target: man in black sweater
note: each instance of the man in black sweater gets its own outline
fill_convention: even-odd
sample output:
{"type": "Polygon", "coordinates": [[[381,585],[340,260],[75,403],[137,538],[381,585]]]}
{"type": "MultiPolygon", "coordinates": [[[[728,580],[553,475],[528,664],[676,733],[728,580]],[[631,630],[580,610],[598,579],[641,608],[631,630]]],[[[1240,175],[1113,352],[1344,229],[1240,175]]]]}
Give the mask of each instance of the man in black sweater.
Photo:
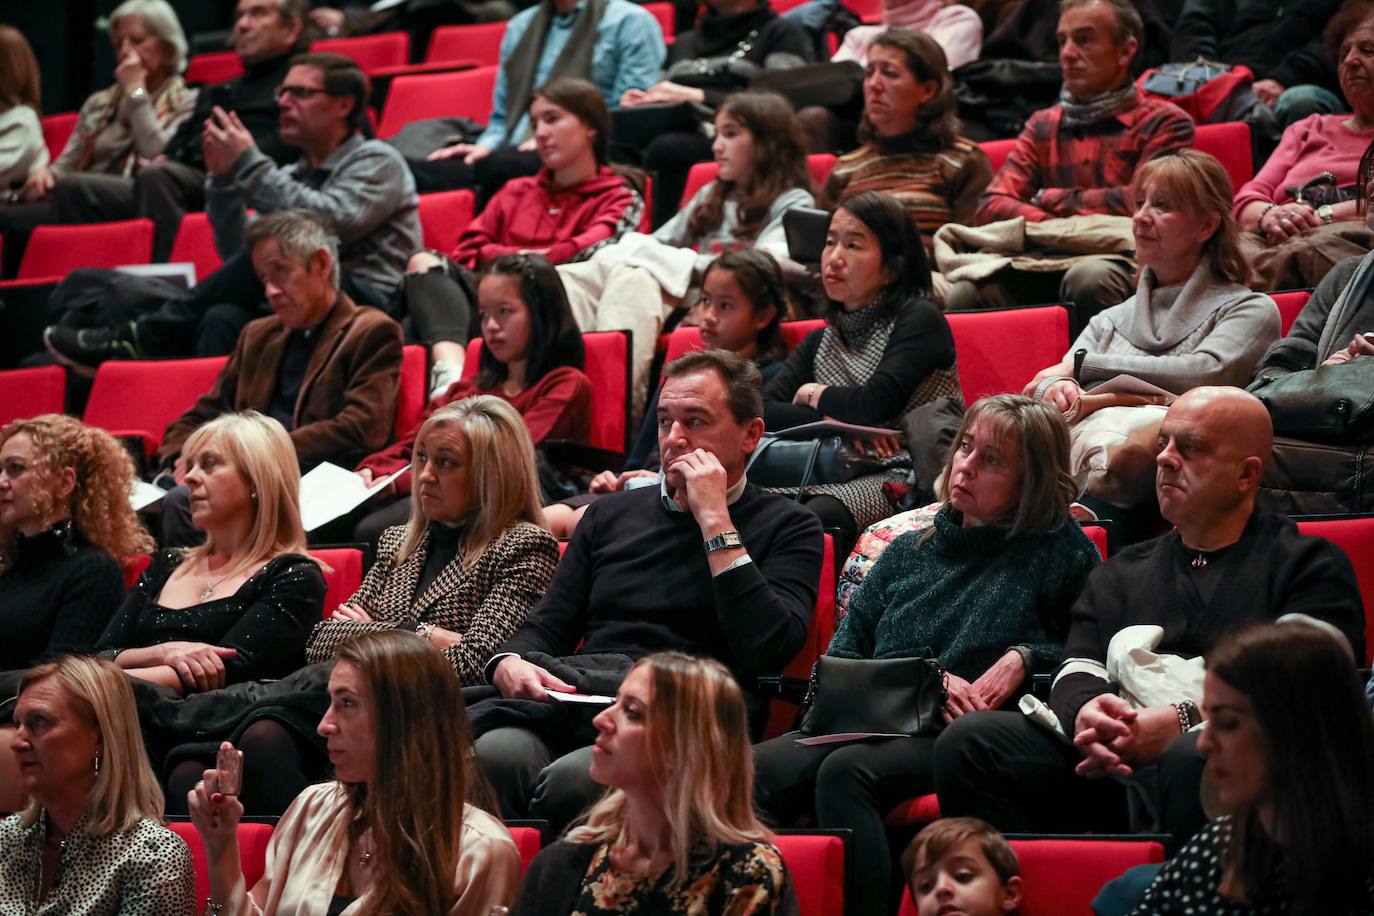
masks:
{"type": "Polygon", "coordinates": [[[1194,698],[1179,696],[1175,703],[1136,709],[1120,696],[1105,667],[1110,639],[1128,625],[1153,624],[1164,629],[1156,653],[1187,657],[1205,655],[1229,630],[1297,612],[1330,622],[1347,637],[1357,659],[1364,656],[1364,612],[1351,564],[1341,549],[1322,539],[1300,535],[1291,519],[1253,514],[1254,498],[1272,442],[1272,426],[1263,404],[1238,388],[1203,387],[1184,394],[1170,408],[1161,427],[1156,489],[1162,514],[1177,530],[1151,541],[1130,546],[1095,570],[1072,610],[1064,662],[1055,676],[1050,703],[1063,731],[1061,735],[1017,712],[978,712],[959,718],[937,741],[935,781],[943,816],[980,816],[1006,832],[1116,830],[1123,826],[1124,779],[1138,790],[1155,828],[1185,840],[1206,822],[1199,798],[1202,762],[1195,746],[1201,717],[1194,698]]]}
{"type": "Polygon", "coordinates": [[[206,166],[202,146],[204,126],[216,104],[235,113],[261,150],[279,165],[291,164],[300,153],[278,136],[277,88],[283,83],[293,56],[307,44],[303,37],[307,7],[305,0],[238,0],[232,34],[233,48],[243,64],[244,74],[200,91],[192,115],[180,124],[165,146],[162,155],[140,167],[132,182],[111,182],[107,176],[86,177],[75,175],[55,187],[55,202],[61,223],[81,223],[147,217],[155,224],[153,262],[167,261],[184,214],[205,209],[206,166]]]}
{"type": "Polygon", "coordinates": [[[598,668],[597,655],[620,657],[619,670],[599,689],[611,694],[629,659],[668,649],[716,658],[731,668],[745,689],[753,721],[761,722],[765,701],[750,694],[756,676],[777,674],[802,646],[816,596],[822,556],[822,531],[815,516],[799,504],[748,485],[743,471],[763,431],[760,374],[753,364],[722,350],[691,353],[669,365],[657,408],[663,471],[659,485],[608,495],[592,504],[577,528],[547,592],[528,619],[486,666],[487,677],[503,698],[473,704],[477,757],[496,790],[505,818],[541,817],[559,830],[601,791],[589,778],[593,715],[605,707],[574,703],[554,704],[548,693],[572,691],[575,687],[532,660],[570,662],[573,669],[598,668]]]}

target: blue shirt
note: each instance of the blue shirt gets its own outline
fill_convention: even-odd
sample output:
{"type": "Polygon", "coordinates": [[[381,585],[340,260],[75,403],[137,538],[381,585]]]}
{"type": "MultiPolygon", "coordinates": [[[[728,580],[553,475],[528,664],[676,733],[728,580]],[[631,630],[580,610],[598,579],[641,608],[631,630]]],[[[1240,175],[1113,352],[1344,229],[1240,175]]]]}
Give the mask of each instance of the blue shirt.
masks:
{"type": "MultiPolygon", "coordinates": [[[[631,88],[646,89],[659,81],[666,53],[662,30],[653,14],[629,0],[609,0],[597,29],[591,79],[601,90],[609,108],[614,108],[625,91],[631,88]]],[[[509,21],[500,48],[501,68],[494,87],[491,119],[476,143],[494,149],[500,146],[506,133],[507,84],[505,65],[540,8],[536,6],[520,12],[509,21]]],[[[582,2],[568,15],[554,15],[536,68],[533,86],[538,87],[545,82],[569,39],[577,17],[587,6],[582,2]]],[[[512,135],[513,143],[523,139],[528,128],[528,116],[522,114],[512,135]]]]}

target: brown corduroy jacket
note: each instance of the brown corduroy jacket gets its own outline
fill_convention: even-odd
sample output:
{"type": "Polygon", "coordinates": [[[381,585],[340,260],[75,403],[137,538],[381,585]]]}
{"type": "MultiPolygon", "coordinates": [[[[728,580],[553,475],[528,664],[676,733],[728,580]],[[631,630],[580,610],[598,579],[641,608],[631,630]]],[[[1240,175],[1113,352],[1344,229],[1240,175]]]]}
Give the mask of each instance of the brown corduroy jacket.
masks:
{"type": "MultiPolygon", "coordinates": [[[[350,469],[359,457],[376,451],[389,441],[392,431],[402,355],[402,333],[399,324],[377,308],[359,307],[340,291],[337,302],[319,329],[295,406],[293,421],[288,430],[303,470],[328,459],[350,469]]],[[[266,412],[272,402],[289,333],[277,315],[257,319],[244,327],[233,353],[210,390],[168,428],[157,458],[166,465],[179,455],[192,430],[226,412],[253,409],[266,412]]]]}

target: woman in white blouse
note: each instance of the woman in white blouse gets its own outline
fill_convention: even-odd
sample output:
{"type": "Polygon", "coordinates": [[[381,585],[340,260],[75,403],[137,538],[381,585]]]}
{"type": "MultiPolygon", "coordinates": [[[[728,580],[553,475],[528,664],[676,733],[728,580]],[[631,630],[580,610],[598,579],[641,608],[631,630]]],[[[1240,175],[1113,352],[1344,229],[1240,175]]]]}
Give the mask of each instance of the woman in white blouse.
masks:
{"type": "Polygon", "coordinates": [[[235,830],[244,809],[235,796],[223,794],[218,770],[209,770],[188,796],[191,817],[207,849],[210,891],[207,912],[286,916],[321,913],[360,916],[387,914],[486,916],[494,905],[510,905],[516,893],[520,868],[519,850],[500,821],[466,800],[486,793],[480,775],[471,766],[471,739],[457,678],[443,658],[415,633],[393,630],[356,636],[340,647],[329,683],[331,704],[319,726],[337,779],[307,788],[286,811],[273,834],[262,879],[249,891],[242,875],[235,830]]]}

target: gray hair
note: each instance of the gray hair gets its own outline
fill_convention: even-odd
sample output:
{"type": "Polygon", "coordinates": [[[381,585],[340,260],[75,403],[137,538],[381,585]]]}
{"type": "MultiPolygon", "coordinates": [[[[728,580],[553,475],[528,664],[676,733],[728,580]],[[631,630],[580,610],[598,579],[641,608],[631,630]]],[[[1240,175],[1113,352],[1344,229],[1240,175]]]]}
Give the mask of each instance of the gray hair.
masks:
{"type": "Polygon", "coordinates": [[[171,73],[178,74],[184,72],[188,51],[188,42],[176,13],[167,0],[125,0],[111,14],[108,21],[109,35],[114,39],[118,23],[124,18],[131,16],[141,17],[147,30],[171,48],[171,73]]]}
{"type": "Polygon", "coordinates": [[[328,251],[332,264],[332,279],[336,288],[340,282],[340,272],[337,236],[315,215],[302,209],[285,209],[260,217],[249,225],[246,234],[246,250],[250,252],[261,242],[270,239],[276,240],[284,254],[303,265],[322,247],[328,251]]]}
{"type": "Polygon", "coordinates": [[[1133,38],[1139,43],[1143,40],[1144,28],[1142,18],[1130,0],[1061,0],[1059,9],[1061,14],[1070,9],[1087,5],[1093,2],[1101,2],[1112,10],[1115,21],[1113,38],[1118,46],[1124,45],[1128,39],[1133,38]]]}
{"type": "Polygon", "coordinates": [[[309,5],[307,0],[276,0],[278,12],[282,19],[304,22],[309,13],[309,5]]]}

